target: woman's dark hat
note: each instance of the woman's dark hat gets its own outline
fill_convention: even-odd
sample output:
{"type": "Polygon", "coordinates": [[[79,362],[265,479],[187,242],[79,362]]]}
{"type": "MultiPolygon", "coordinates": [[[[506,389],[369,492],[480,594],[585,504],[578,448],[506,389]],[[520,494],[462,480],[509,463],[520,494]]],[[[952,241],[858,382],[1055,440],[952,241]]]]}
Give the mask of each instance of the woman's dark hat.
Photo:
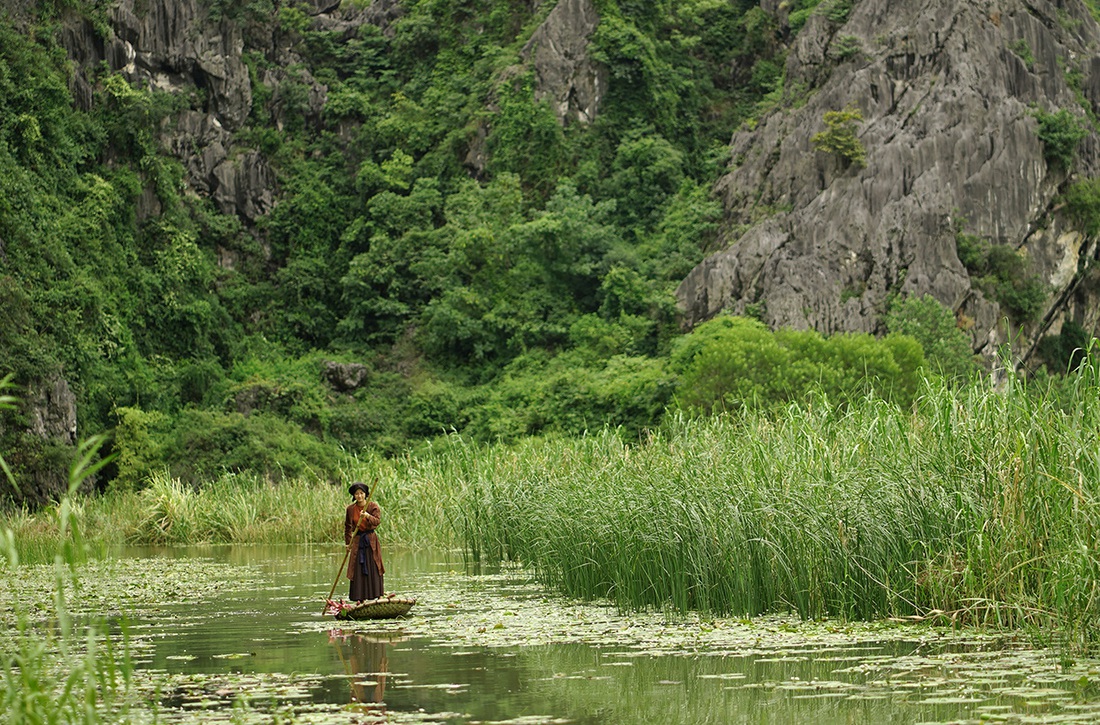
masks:
{"type": "Polygon", "coordinates": [[[369,495],[369,489],[367,485],[361,482],[355,482],[350,485],[348,490],[349,494],[353,495],[357,489],[361,489],[364,493],[364,494],[369,495]]]}

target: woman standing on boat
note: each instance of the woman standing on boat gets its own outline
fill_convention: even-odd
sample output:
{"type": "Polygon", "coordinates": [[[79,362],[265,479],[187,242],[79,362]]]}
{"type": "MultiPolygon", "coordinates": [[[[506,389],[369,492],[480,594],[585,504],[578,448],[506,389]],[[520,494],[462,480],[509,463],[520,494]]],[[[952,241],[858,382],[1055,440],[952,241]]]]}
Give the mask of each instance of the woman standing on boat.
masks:
{"type": "Polygon", "coordinates": [[[380,552],[380,544],[375,529],[380,523],[380,509],[377,503],[369,500],[369,489],[365,483],[355,482],[348,488],[355,501],[346,508],[345,525],[345,542],[349,552],[347,574],[350,581],[349,601],[360,602],[381,597],[384,592],[383,582],[384,568],[380,552]]]}

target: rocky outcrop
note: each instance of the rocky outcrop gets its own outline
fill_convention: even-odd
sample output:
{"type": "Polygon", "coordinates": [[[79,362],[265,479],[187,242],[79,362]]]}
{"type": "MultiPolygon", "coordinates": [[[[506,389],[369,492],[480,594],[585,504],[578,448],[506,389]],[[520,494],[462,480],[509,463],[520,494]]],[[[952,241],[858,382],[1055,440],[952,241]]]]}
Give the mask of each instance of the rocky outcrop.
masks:
{"type": "Polygon", "coordinates": [[[334,361],[324,361],[322,376],[337,392],[351,392],[361,387],[367,382],[370,371],[366,365],[355,363],[341,363],[334,361]]]}
{"type": "Polygon", "coordinates": [[[353,6],[341,9],[339,1],[329,2],[318,0],[316,4],[316,26],[321,30],[341,33],[345,40],[352,39],[362,25],[372,25],[379,28],[386,37],[393,37],[392,24],[405,13],[399,0],[374,0],[366,7],[353,6]]]}
{"type": "MultiPolygon", "coordinates": [[[[959,232],[1016,249],[1053,293],[1038,319],[1023,324],[1024,335],[1011,337],[1023,355],[1066,314],[1079,317],[1091,302],[1079,283],[1084,259],[1096,257],[1096,246],[1058,214],[1058,195],[1074,176],[1046,158],[1034,109],[1085,114],[1069,81],[1072,73],[1092,110],[1100,110],[1100,66],[1094,60],[1100,29],[1081,3],[1011,0],[959,3],[952,0],[857,0],[846,19],[814,15],[795,38],[786,66],[787,103],[731,138],[731,169],[716,187],[726,209],[725,250],[705,259],[680,285],[676,294],[688,326],[728,309],[741,314],[752,304],[770,325],[836,331],[881,332],[883,311],[889,294],[930,294],[956,311],[971,334],[975,350],[990,355],[1010,337],[1001,307],[977,289],[955,250],[959,232]],[[813,135],[824,130],[824,114],[849,108],[859,111],[858,139],[867,152],[865,167],[814,148],[813,135]]],[[[1099,146],[1093,135],[1079,145],[1072,173],[1092,177],[1100,166],[1099,146]]]]}
{"type": "Polygon", "coordinates": [[[591,0],[560,0],[524,47],[521,56],[534,69],[536,84],[535,94],[537,101],[548,100],[561,123],[572,120],[587,124],[594,119],[607,84],[606,70],[588,56],[588,42],[600,19],[591,0]]]}
{"type": "MultiPolygon", "coordinates": [[[[73,90],[78,102],[90,108],[94,94],[91,79],[101,64],[125,77],[133,86],[186,96],[200,103],[164,120],[160,142],[166,150],[181,160],[187,171],[187,185],[198,195],[212,197],[224,213],[235,213],[250,222],[272,208],[274,175],[259,155],[232,149],[232,132],[242,127],[252,110],[252,88],[248,70],[243,60],[244,40],[241,27],[227,18],[213,19],[198,0],[122,0],[108,9],[106,26],[94,27],[86,20],[76,19],[63,30],[62,41],[80,70],[73,78],[73,90]]],[[[144,218],[160,213],[158,200],[150,187],[139,201],[138,216],[144,218]]]]}
{"type": "Polygon", "coordinates": [[[236,214],[246,220],[253,222],[270,211],[274,204],[274,191],[275,181],[274,174],[262,154],[254,150],[249,150],[240,154],[235,158],[228,158],[214,168],[212,174],[216,183],[213,193],[213,197],[220,210],[226,214],[236,214]]]}
{"type": "MultiPolygon", "coordinates": [[[[320,125],[328,89],[309,74],[295,49],[297,37],[280,28],[274,17],[246,23],[227,17],[213,17],[201,0],[120,0],[107,10],[105,27],[75,16],[62,32],[62,41],[79,71],[73,77],[73,93],[86,109],[94,103],[92,79],[101,65],[121,74],[134,86],[176,94],[191,100],[191,107],[163,120],[160,139],[164,148],[184,164],[188,188],[196,194],[213,200],[221,212],[238,215],[248,226],[270,211],[277,201],[276,176],[264,155],[256,149],[239,146],[233,133],[243,127],[253,111],[252,79],[242,57],[246,48],[263,53],[269,63],[258,79],[270,91],[266,111],[277,129],[293,123],[320,125]]],[[[342,34],[346,40],[354,37],[363,24],[375,24],[386,32],[403,11],[397,0],[376,0],[365,7],[333,0],[313,0],[299,7],[309,14],[314,28],[342,34]]],[[[160,213],[159,202],[150,186],[139,200],[138,216],[142,219],[160,213]]]]}
{"type": "MultiPolygon", "coordinates": [[[[522,64],[506,69],[498,80],[499,84],[508,84],[528,70],[533,71],[535,80],[534,99],[548,102],[562,126],[572,122],[585,124],[594,120],[607,85],[607,72],[605,67],[591,59],[588,54],[589,41],[599,22],[599,18],[592,0],[559,0],[533,33],[519,53],[522,64]]],[[[465,165],[475,177],[482,178],[490,160],[489,141],[491,121],[482,119],[466,139],[465,165]]],[[[500,108],[491,103],[489,109],[493,114],[500,108]]],[[[535,10],[536,1],[530,9],[535,10]]]]}
{"type": "Polygon", "coordinates": [[[197,0],[123,0],[109,9],[107,15],[111,32],[104,42],[104,58],[112,69],[120,71],[134,84],[169,91],[194,88],[204,90],[207,100],[207,111],[215,116],[221,124],[232,130],[241,127],[251,110],[252,96],[247,67],[242,60],[243,36],[239,26],[227,19],[212,20],[197,0]]]}
{"type": "MultiPolygon", "coordinates": [[[[35,508],[59,499],[68,489],[68,467],[75,453],[77,438],[77,400],[67,381],[60,373],[55,372],[34,379],[16,396],[20,398],[16,414],[0,416],[0,437],[8,446],[4,452],[5,461],[13,472],[17,485],[11,486],[5,474],[0,474],[0,502],[35,508]]],[[[87,488],[95,484],[92,479],[84,482],[87,488]]]]}
{"type": "MultiPolygon", "coordinates": [[[[62,41],[79,71],[73,78],[73,93],[86,109],[93,105],[93,78],[102,66],[121,74],[133,85],[188,97],[190,107],[162,121],[160,141],[165,149],[185,165],[187,186],[198,196],[212,199],[221,212],[237,215],[250,228],[278,202],[277,178],[263,152],[240,146],[234,135],[253,114],[253,81],[264,87],[264,112],[277,130],[295,124],[321,128],[329,89],[310,74],[306,60],[299,55],[299,37],[272,18],[242,19],[212,14],[201,0],[117,0],[106,12],[106,24],[96,24],[75,15],[62,31],[62,41]],[[242,58],[245,49],[265,57],[252,78],[242,58]]],[[[588,44],[599,20],[592,0],[560,0],[524,47],[521,58],[535,71],[537,99],[547,99],[562,122],[589,122],[595,117],[606,85],[606,70],[588,56],[588,44]]],[[[313,29],[335,34],[337,42],[354,40],[364,25],[373,25],[388,35],[405,10],[399,0],[375,0],[367,5],[331,0],[311,0],[293,6],[307,14],[313,29]]],[[[466,162],[476,173],[485,170],[487,127],[481,125],[470,139],[466,162]]],[[[138,202],[139,220],[160,214],[159,201],[150,183],[138,202]]],[[[349,140],[354,134],[341,127],[338,136],[349,140]]],[[[533,0],[527,4],[533,13],[539,3],[533,0]]]]}
{"type": "Polygon", "coordinates": [[[191,188],[198,194],[213,198],[222,213],[237,215],[252,223],[274,206],[275,177],[268,164],[257,151],[234,148],[231,134],[213,114],[190,110],[185,110],[172,119],[167,119],[162,127],[161,138],[165,149],[184,163],[191,188]]]}
{"type": "Polygon", "coordinates": [[[30,423],[29,429],[32,434],[46,441],[68,445],[74,445],[77,440],[76,398],[66,380],[59,375],[53,375],[30,385],[25,405],[30,423]]]}

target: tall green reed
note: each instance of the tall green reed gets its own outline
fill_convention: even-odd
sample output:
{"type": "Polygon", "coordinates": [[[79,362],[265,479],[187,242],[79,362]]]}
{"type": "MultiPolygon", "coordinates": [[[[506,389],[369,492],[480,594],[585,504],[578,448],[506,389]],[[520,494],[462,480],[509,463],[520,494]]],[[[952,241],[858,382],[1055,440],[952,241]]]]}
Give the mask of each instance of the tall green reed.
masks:
{"type": "MultiPolygon", "coordinates": [[[[81,534],[71,503],[79,484],[104,465],[108,459],[95,460],[103,438],[93,438],[81,444],[70,472],[68,489],[57,506],[58,543],[54,557],[54,582],[50,623],[36,622],[29,613],[21,609],[18,597],[13,597],[15,610],[7,617],[12,627],[11,636],[0,650],[0,719],[8,723],[95,723],[128,721],[133,701],[131,687],[132,664],[125,639],[121,652],[105,633],[105,627],[97,621],[78,628],[71,617],[67,594],[79,592],[78,568],[85,556],[81,534]]],[[[18,586],[19,557],[13,531],[8,527],[0,533],[0,548],[8,586],[18,586]]]]}

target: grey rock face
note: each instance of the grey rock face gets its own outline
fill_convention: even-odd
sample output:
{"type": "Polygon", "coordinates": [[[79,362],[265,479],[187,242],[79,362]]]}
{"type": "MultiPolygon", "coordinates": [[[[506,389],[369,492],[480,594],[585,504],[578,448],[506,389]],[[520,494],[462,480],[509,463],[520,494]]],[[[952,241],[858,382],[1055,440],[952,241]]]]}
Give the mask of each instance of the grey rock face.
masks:
{"type": "Polygon", "coordinates": [[[184,163],[191,188],[200,194],[213,198],[222,213],[235,214],[247,221],[254,222],[274,207],[275,176],[265,159],[257,151],[234,149],[231,134],[221,123],[216,114],[187,110],[165,123],[161,133],[161,141],[167,151],[180,159],[184,163]]]}
{"type": "Polygon", "coordinates": [[[600,21],[592,0],[560,0],[523,49],[521,57],[535,69],[537,100],[549,99],[560,122],[575,120],[586,124],[594,119],[607,82],[605,70],[587,56],[589,38],[600,21]]]}
{"type": "Polygon", "coordinates": [[[231,134],[221,123],[215,115],[198,111],[187,110],[179,114],[176,118],[166,121],[161,132],[161,139],[168,152],[184,161],[190,183],[195,190],[205,195],[211,194],[217,186],[213,171],[227,159],[231,142],[231,134]]]}
{"type": "MultiPolygon", "coordinates": [[[[233,133],[244,125],[252,110],[252,88],[248,70],[242,58],[246,44],[265,53],[271,64],[259,81],[272,90],[268,109],[276,128],[291,122],[319,123],[327,97],[327,88],[303,70],[302,59],[293,51],[293,40],[274,25],[243,25],[228,19],[212,19],[203,0],[120,0],[107,11],[107,38],[85,20],[75,20],[62,30],[62,40],[76,66],[85,71],[74,75],[73,90],[80,104],[91,107],[90,71],[103,62],[137,86],[204,99],[201,104],[164,121],[160,139],[166,150],[184,162],[189,187],[198,195],[212,198],[223,213],[235,214],[250,224],[271,210],[277,199],[276,176],[262,153],[234,145],[233,133]]],[[[316,28],[354,36],[363,24],[374,24],[386,30],[403,12],[398,0],[376,0],[363,9],[335,0],[311,0],[304,8],[316,28]]],[[[150,188],[139,202],[139,219],[160,213],[159,203],[150,188]]]]}
{"type": "Polygon", "coordinates": [[[333,361],[324,361],[323,378],[336,390],[342,392],[348,392],[356,390],[365,383],[369,375],[369,368],[363,364],[353,363],[340,363],[333,361]]]}
{"type": "Polygon", "coordinates": [[[275,178],[273,172],[263,156],[257,151],[247,151],[235,158],[225,160],[214,168],[212,174],[217,183],[212,196],[222,212],[228,214],[235,213],[247,220],[253,222],[270,211],[274,206],[274,194],[275,178]]]}
{"type": "Polygon", "coordinates": [[[76,398],[65,379],[59,375],[53,375],[29,386],[26,407],[30,421],[30,432],[47,441],[69,445],[75,444],[77,437],[76,398]]]}
{"type": "MultiPolygon", "coordinates": [[[[741,129],[731,138],[732,168],[716,187],[726,209],[725,250],[706,259],[682,282],[676,293],[687,325],[693,325],[727,309],[740,314],[750,304],[762,305],[768,325],[833,331],[879,332],[888,294],[931,294],[969,324],[975,350],[990,354],[1008,337],[1000,308],[976,289],[955,250],[957,231],[1020,250],[1035,273],[1056,292],[1039,322],[1026,325],[1018,350],[1027,350],[1060,314],[1077,312],[1055,309],[1058,292],[1070,284],[1082,255],[1095,255],[1095,246],[1056,214],[1057,196],[1071,177],[1046,161],[1033,108],[1084,114],[1062,68],[1078,69],[1086,98],[1097,109],[1100,30],[1081,3],[1005,0],[962,3],[951,0],[860,0],[842,25],[814,15],[797,36],[788,58],[786,87],[791,103],[766,115],[754,129],[741,129]],[[823,114],[847,108],[859,110],[858,137],[867,152],[863,168],[815,148],[812,137],[824,129],[823,114]]],[[[1079,146],[1075,169],[1092,176],[1100,160],[1094,137],[1079,146]]]]}
{"type": "MultiPolygon", "coordinates": [[[[301,115],[304,122],[314,126],[319,125],[321,116],[329,90],[303,69],[297,68],[292,75],[282,68],[265,70],[261,80],[264,85],[274,89],[270,109],[275,127],[281,130],[297,115],[301,115]],[[299,84],[307,88],[303,104],[297,97],[299,93],[285,90],[292,84],[299,84]]],[[[284,50],[278,54],[282,59],[279,63],[285,67],[296,66],[301,60],[299,56],[284,50]]]]}
{"type": "MultiPolygon", "coordinates": [[[[67,463],[50,466],[36,465],[43,451],[61,452],[62,458],[67,461],[68,457],[64,452],[73,450],[77,440],[77,411],[76,398],[67,381],[60,373],[54,372],[32,381],[27,386],[21,403],[22,415],[17,425],[23,434],[17,447],[4,453],[7,461],[17,472],[18,489],[9,488],[6,478],[0,476],[0,497],[17,505],[25,505],[35,508],[60,499],[68,488],[67,463]],[[27,454],[33,463],[27,465],[27,454]]],[[[83,482],[86,488],[94,485],[94,479],[83,482]]],[[[0,433],[4,432],[5,423],[0,420],[0,433]]]]}
{"type": "Polygon", "coordinates": [[[340,2],[327,2],[316,0],[318,11],[316,15],[316,23],[319,30],[341,32],[345,39],[352,37],[361,25],[372,25],[381,29],[384,35],[392,38],[393,32],[390,26],[405,13],[399,0],[373,0],[367,7],[358,9],[353,6],[342,8],[340,2]]]}
{"type": "Polygon", "coordinates": [[[112,67],[123,72],[132,82],[143,83],[165,90],[176,90],[186,86],[207,89],[211,110],[231,130],[239,127],[251,111],[251,89],[247,68],[242,60],[243,38],[239,27],[226,20],[212,22],[196,0],[177,1],[173,0],[124,0],[109,10],[109,21],[115,35],[109,42],[106,53],[112,67]]]}

